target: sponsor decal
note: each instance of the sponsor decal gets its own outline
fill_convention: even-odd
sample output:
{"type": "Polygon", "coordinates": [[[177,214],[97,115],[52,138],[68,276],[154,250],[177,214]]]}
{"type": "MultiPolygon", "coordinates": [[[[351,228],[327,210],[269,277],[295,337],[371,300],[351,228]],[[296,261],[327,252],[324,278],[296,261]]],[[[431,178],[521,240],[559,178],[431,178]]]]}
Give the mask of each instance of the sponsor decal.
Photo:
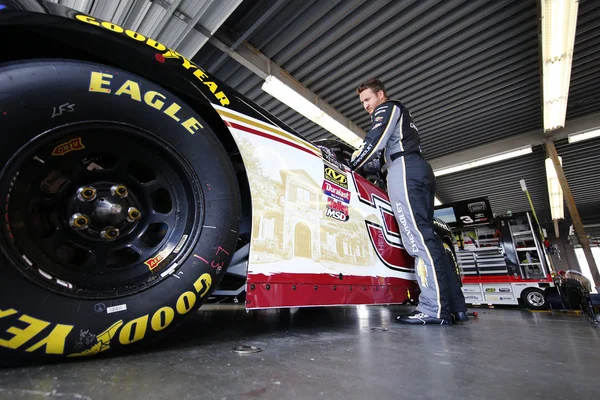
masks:
{"type": "Polygon", "coordinates": [[[427,271],[423,258],[417,257],[415,259],[416,265],[416,269],[418,277],[420,278],[421,284],[423,287],[428,288],[427,271]]]}
{"type": "Polygon", "coordinates": [[[370,129],[373,130],[380,127],[381,125],[382,127],[382,123],[378,122],[380,123],[376,123],[375,125],[372,125],[374,126],[370,129]]]}
{"type": "Polygon", "coordinates": [[[486,288],[485,291],[488,292],[495,292],[496,289],[494,288],[486,288]]]}
{"type": "Polygon", "coordinates": [[[182,55],[160,43],[139,33],[122,27],[113,23],[96,19],[96,18],[81,14],[76,14],[75,18],[80,21],[91,25],[98,26],[135,41],[142,42],[151,47],[159,52],[165,52],[157,54],[156,59],[162,63],[167,59],[175,59],[180,61],[182,67],[189,71],[192,71],[192,75],[201,83],[205,85],[222,106],[226,106],[231,103],[225,93],[219,89],[217,83],[213,81],[207,74],[196,65],[182,55]]]}
{"type": "Polygon", "coordinates": [[[327,205],[326,216],[335,219],[345,222],[348,221],[349,217],[348,206],[343,203],[331,198],[327,198],[327,205]]]}
{"type": "Polygon", "coordinates": [[[506,288],[499,288],[499,292],[510,292],[510,289],[506,288]]]}
{"type": "Polygon", "coordinates": [[[170,253],[170,252],[166,250],[163,251],[159,253],[154,257],[145,261],[144,263],[148,266],[151,271],[158,267],[160,263],[165,260],[170,253]]]}
{"type": "Polygon", "coordinates": [[[374,121],[377,122],[382,121],[383,119],[383,117],[381,116],[379,116],[375,118],[374,121]]]}
{"type": "Polygon", "coordinates": [[[374,116],[376,116],[380,114],[385,112],[385,110],[389,107],[387,106],[382,106],[378,108],[374,114],[374,116]]]}
{"type": "Polygon", "coordinates": [[[327,181],[324,181],[322,187],[323,192],[328,196],[346,203],[350,203],[350,197],[351,195],[349,191],[331,183],[327,181]]]}
{"type": "Polygon", "coordinates": [[[419,249],[415,238],[411,229],[408,225],[408,221],[406,219],[404,211],[401,203],[397,202],[396,204],[398,219],[405,233],[405,237],[407,238],[409,243],[404,243],[405,249],[409,244],[413,253],[418,253],[419,249]]]}
{"type": "Polygon", "coordinates": [[[61,156],[73,151],[81,150],[85,148],[80,137],[69,140],[70,141],[57,145],[53,150],[51,156],[61,156]]]}
{"type": "Polygon", "coordinates": [[[348,181],[347,176],[344,172],[336,170],[328,166],[324,166],[324,175],[326,180],[331,182],[345,189],[348,189],[348,181]]]}
{"type": "Polygon", "coordinates": [[[339,211],[336,211],[328,208],[326,211],[326,216],[344,222],[348,220],[349,218],[348,214],[345,214],[339,211]]]}

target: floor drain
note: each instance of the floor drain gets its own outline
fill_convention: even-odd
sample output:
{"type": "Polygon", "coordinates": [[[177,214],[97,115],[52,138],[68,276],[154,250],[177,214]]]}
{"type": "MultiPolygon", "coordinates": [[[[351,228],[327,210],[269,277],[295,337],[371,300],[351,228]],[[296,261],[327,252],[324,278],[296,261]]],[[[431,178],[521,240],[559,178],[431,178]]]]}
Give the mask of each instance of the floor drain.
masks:
{"type": "Polygon", "coordinates": [[[262,351],[261,349],[255,346],[241,345],[237,346],[232,349],[232,352],[240,354],[248,354],[260,352],[262,351]]]}

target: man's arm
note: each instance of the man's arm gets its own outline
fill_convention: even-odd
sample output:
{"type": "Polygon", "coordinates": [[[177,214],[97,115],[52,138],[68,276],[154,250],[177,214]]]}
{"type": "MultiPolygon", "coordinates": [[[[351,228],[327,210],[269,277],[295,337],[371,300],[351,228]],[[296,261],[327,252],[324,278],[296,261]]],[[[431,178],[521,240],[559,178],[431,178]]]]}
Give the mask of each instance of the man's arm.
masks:
{"type": "Polygon", "coordinates": [[[354,153],[350,161],[350,168],[355,170],[361,167],[373,159],[386,145],[389,138],[401,115],[402,111],[400,107],[393,103],[388,102],[382,104],[375,109],[373,115],[373,122],[371,128],[367,134],[363,143],[359,149],[354,153]]]}

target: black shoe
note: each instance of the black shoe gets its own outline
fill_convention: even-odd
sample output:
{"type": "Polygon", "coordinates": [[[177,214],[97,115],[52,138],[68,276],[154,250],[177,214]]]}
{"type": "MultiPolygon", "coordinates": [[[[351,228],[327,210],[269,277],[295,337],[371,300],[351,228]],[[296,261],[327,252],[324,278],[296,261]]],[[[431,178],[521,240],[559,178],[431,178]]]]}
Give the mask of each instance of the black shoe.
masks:
{"type": "Polygon", "coordinates": [[[469,319],[467,312],[458,312],[450,314],[452,315],[453,322],[467,322],[469,319]]]}
{"type": "Polygon", "coordinates": [[[421,312],[415,310],[411,315],[405,316],[400,316],[396,317],[395,321],[399,323],[406,324],[424,325],[425,324],[438,325],[442,325],[451,324],[451,321],[448,319],[441,319],[433,317],[421,312]]]}
{"type": "Polygon", "coordinates": [[[414,310],[412,312],[408,314],[404,314],[396,316],[396,318],[395,318],[397,321],[401,319],[405,319],[411,316],[414,316],[421,313],[420,311],[414,310]]]}

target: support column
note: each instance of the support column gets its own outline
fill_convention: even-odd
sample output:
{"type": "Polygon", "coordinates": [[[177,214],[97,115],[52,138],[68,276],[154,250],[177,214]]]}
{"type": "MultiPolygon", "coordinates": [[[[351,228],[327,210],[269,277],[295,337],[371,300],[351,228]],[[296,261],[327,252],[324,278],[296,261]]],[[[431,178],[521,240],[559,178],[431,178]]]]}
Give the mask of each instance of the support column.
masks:
{"type": "Polygon", "coordinates": [[[586,234],[579,214],[569,186],[561,164],[560,164],[554,142],[550,141],[545,143],[546,149],[553,162],[561,187],[563,191],[568,209],[572,219],[575,232],[582,247],[596,287],[600,289],[600,274],[599,272],[592,254],[588,238],[586,234]]]}

